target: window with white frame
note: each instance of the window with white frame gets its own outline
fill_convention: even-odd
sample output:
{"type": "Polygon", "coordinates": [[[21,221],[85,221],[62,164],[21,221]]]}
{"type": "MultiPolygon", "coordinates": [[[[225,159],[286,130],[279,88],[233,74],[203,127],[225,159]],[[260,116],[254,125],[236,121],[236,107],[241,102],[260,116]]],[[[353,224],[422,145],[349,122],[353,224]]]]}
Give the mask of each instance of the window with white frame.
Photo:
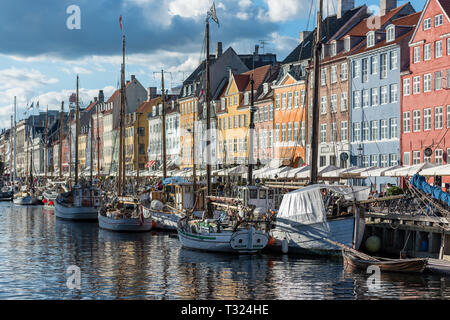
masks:
{"type": "Polygon", "coordinates": [[[285,109],[287,104],[286,93],[282,93],[282,103],[281,107],[283,111],[285,109]]]}
{"type": "Polygon", "coordinates": [[[423,26],[424,30],[428,30],[431,29],[431,18],[427,18],[429,19],[424,19],[423,26]]]}
{"type": "Polygon", "coordinates": [[[369,156],[363,156],[362,159],[362,167],[365,168],[369,167],[369,156]]]}
{"type": "Polygon", "coordinates": [[[372,32],[367,33],[367,47],[369,48],[374,46],[375,44],[375,32],[371,31],[372,32]]]}
{"type": "Polygon", "coordinates": [[[280,93],[276,94],[275,106],[277,110],[280,109],[280,94],[278,94],[280,93]]]}
{"type": "Polygon", "coordinates": [[[283,123],[281,125],[281,141],[284,142],[286,141],[286,125],[287,124],[283,123]]]}
{"type": "Polygon", "coordinates": [[[342,92],[341,95],[341,111],[346,111],[348,108],[348,96],[347,92],[342,92]]]}
{"type": "Polygon", "coordinates": [[[336,94],[332,94],[331,96],[330,107],[330,112],[335,113],[337,112],[337,96],[336,94]]]}
{"type": "Polygon", "coordinates": [[[413,77],[413,94],[418,94],[420,93],[421,81],[421,77],[419,76],[415,76],[417,77],[413,77]]]}
{"type": "Polygon", "coordinates": [[[273,107],[273,106],[271,103],[269,106],[269,120],[273,120],[273,110],[274,112],[273,107]]]}
{"type": "Polygon", "coordinates": [[[278,124],[276,124],[275,129],[275,142],[278,143],[280,139],[280,125],[278,124]]]}
{"type": "Polygon", "coordinates": [[[292,92],[288,92],[287,105],[288,109],[292,109],[292,96],[293,98],[292,92]]]}
{"type": "Polygon", "coordinates": [[[379,135],[378,120],[375,120],[371,121],[371,137],[372,141],[380,140],[379,139],[379,135]]]}
{"type": "Polygon", "coordinates": [[[430,74],[425,74],[424,77],[424,92],[430,92],[431,90],[431,85],[432,75],[430,74]]]}
{"type": "Polygon", "coordinates": [[[287,126],[287,141],[291,141],[292,139],[292,124],[290,121],[287,126]]]}
{"type": "Polygon", "coordinates": [[[382,54],[381,57],[381,79],[383,79],[387,78],[387,54],[382,54]]]}
{"type": "Polygon", "coordinates": [[[410,112],[404,112],[403,115],[403,132],[406,133],[410,132],[411,128],[411,123],[410,112]]]}
{"type": "Polygon", "coordinates": [[[354,91],[353,96],[354,109],[355,108],[360,108],[361,106],[361,91],[357,90],[358,91],[354,91]]]}
{"type": "Polygon", "coordinates": [[[443,107],[442,107],[438,106],[440,107],[435,107],[435,128],[436,130],[444,128],[443,127],[443,107]]]}
{"type": "Polygon", "coordinates": [[[341,76],[341,81],[344,81],[348,79],[348,64],[346,63],[342,63],[341,66],[341,73],[340,78],[341,76]]]}
{"type": "Polygon", "coordinates": [[[384,168],[388,167],[388,155],[386,154],[382,154],[381,157],[381,161],[380,166],[384,168]]]}
{"type": "Polygon", "coordinates": [[[321,124],[320,127],[320,141],[321,143],[325,143],[326,142],[327,128],[327,124],[321,124]]]}
{"type": "Polygon", "coordinates": [[[302,121],[300,129],[300,141],[305,141],[306,133],[306,125],[305,121],[302,121]]]}
{"type": "Polygon", "coordinates": [[[304,107],[305,106],[306,92],[304,89],[302,91],[301,89],[300,102],[301,107],[304,107]]]}
{"type": "Polygon", "coordinates": [[[378,103],[378,94],[379,88],[371,88],[371,105],[374,106],[378,105],[379,101],[378,103]]]}
{"type": "Polygon", "coordinates": [[[425,44],[424,47],[424,61],[432,60],[431,59],[431,44],[425,44]]]}
{"type": "Polygon", "coordinates": [[[398,89],[398,84],[391,84],[390,87],[391,104],[392,103],[397,103],[399,98],[398,89]]]}
{"type": "Polygon", "coordinates": [[[389,157],[390,166],[397,166],[398,164],[398,158],[397,154],[390,154],[389,157]]]}
{"type": "Polygon", "coordinates": [[[344,48],[346,52],[350,51],[351,46],[350,37],[348,37],[344,39],[344,48]]]}
{"type": "Polygon", "coordinates": [[[372,56],[371,59],[371,74],[377,74],[378,70],[378,57],[376,56],[372,56]]]}
{"type": "Polygon", "coordinates": [[[368,121],[364,121],[362,124],[362,141],[368,141],[370,140],[370,136],[369,132],[370,128],[369,127],[369,123],[368,121]]]}
{"type": "Polygon", "coordinates": [[[426,108],[428,109],[424,109],[423,116],[424,120],[423,118],[424,123],[423,121],[424,132],[425,131],[431,130],[431,108],[426,108]]]}
{"type": "Polygon", "coordinates": [[[382,119],[384,120],[381,120],[381,132],[380,130],[381,137],[380,135],[381,140],[389,139],[388,138],[388,121],[386,119],[382,119]]]}
{"type": "Polygon", "coordinates": [[[436,16],[435,17],[435,27],[438,27],[442,25],[443,23],[443,14],[441,14],[436,16]]]}
{"type": "Polygon", "coordinates": [[[447,108],[447,118],[446,116],[447,120],[446,118],[447,122],[447,128],[450,128],[450,105],[448,105],[447,108]]]}
{"type": "Polygon", "coordinates": [[[294,108],[298,108],[299,104],[299,91],[295,91],[294,94],[294,108]]]}
{"type": "Polygon", "coordinates": [[[448,38],[447,39],[447,55],[450,55],[450,37],[448,38]]]}
{"type": "Polygon", "coordinates": [[[403,155],[403,165],[405,166],[409,166],[410,164],[410,152],[404,152],[403,155]]]}
{"type": "Polygon", "coordinates": [[[330,136],[330,141],[332,142],[336,142],[337,140],[337,127],[336,123],[332,123],[331,125],[330,136]]]}
{"type": "Polygon", "coordinates": [[[391,118],[390,121],[390,137],[391,139],[395,139],[398,138],[398,131],[397,122],[397,118],[391,118]]]}
{"type": "Polygon", "coordinates": [[[331,76],[330,74],[331,83],[336,83],[337,81],[337,66],[335,65],[331,67],[331,76]]]}
{"type": "Polygon", "coordinates": [[[443,163],[443,150],[441,149],[436,149],[435,152],[435,164],[438,165],[442,165],[443,163]]]}
{"type": "Polygon", "coordinates": [[[443,57],[442,56],[443,53],[442,40],[440,40],[435,42],[435,58],[443,57]]]}
{"type": "MultiPolygon", "coordinates": [[[[268,106],[264,106],[264,121],[268,121],[268,106]]],[[[262,111],[261,109],[260,111],[262,111]]]]}
{"type": "Polygon", "coordinates": [[[299,124],[298,122],[294,122],[294,138],[293,136],[294,142],[297,142],[298,140],[299,128],[299,124]]]}
{"type": "Polygon", "coordinates": [[[387,86],[382,86],[381,89],[380,100],[381,104],[387,104],[389,101],[388,93],[388,89],[387,86]]]}
{"type": "Polygon", "coordinates": [[[412,163],[413,165],[420,164],[421,160],[420,151],[413,151],[413,163],[412,163]]]}
{"type": "Polygon", "coordinates": [[[421,111],[419,110],[414,110],[413,113],[413,131],[416,132],[420,131],[421,129],[421,111]]]}
{"type": "Polygon", "coordinates": [[[391,42],[395,40],[395,27],[396,26],[392,25],[387,28],[387,42],[391,42]]]}
{"type": "Polygon", "coordinates": [[[327,112],[327,98],[328,97],[324,96],[322,97],[321,98],[321,114],[326,114],[327,112]]]}
{"type": "Polygon", "coordinates": [[[392,50],[390,56],[391,60],[390,62],[391,66],[391,70],[393,70],[397,69],[398,65],[398,52],[394,50],[393,52],[392,50]]]}
{"type": "Polygon", "coordinates": [[[369,91],[368,89],[364,89],[362,95],[362,103],[363,107],[368,107],[370,102],[369,95],[369,91]]]}
{"type": "Polygon", "coordinates": [[[360,60],[355,60],[353,63],[353,78],[357,78],[360,77],[361,70],[360,69],[360,60]]]}
{"type": "Polygon", "coordinates": [[[368,58],[364,58],[366,59],[362,59],[362,82],[366,82],[368,81],[369,67],[369,63],[368,58]]]}
{"type": "Polygon", "coordinates": [[[406,78],[404,79],[403,80],[403,95],[405,96],[409,96],[410,94],[410,78],[406,78]]]}
{"type": "Polygon", "coordinates": [[[431,156],[428,156],[424,154],[424,163],[431,163],[432,161],[432,160],[431,156]]]}
{"type": "Polygon", "coordinates": [[[416,63],[420,62],[420,48],[421,50],[420,46],[417,46],[413,48],[413,63],[416,63]]]}
{"type": "Polygon", "coordinates": [[[375,154],[376,155],[371,155],[371,166],[378,166],[378,160],[379,156],[375,154]]]}
{"type": "Polygon", "coordinates": [[[439,71],[435,72],[434,90],[441,90],[442,88],[442,80],[443,78],[442,71],[439,71]]]}
{"type": "Polygon", "coordinates": [[[357,122],[355,123],[353,123],[353,140],[354,142],[358,142],[361,141],[361,123],[357,122]]]}
{"type": "Polygon", "coordinates": [[[326,85],[327,81],[327,72],[326,68],[322,68],[321,71],[321,85],[324,86],[326,85]]]}
{"type": "Polygon", "coordinates": [[[348,122],[346,121],[341,121],[341,125],[340,138],[341,141],[347,141],[348,139],[348,122]]]}
{"type": "Polygon", "coordinates": [[[330,44],[330,54],[333,58],[336,54],[336,42],[334,42],[330,44]]]}

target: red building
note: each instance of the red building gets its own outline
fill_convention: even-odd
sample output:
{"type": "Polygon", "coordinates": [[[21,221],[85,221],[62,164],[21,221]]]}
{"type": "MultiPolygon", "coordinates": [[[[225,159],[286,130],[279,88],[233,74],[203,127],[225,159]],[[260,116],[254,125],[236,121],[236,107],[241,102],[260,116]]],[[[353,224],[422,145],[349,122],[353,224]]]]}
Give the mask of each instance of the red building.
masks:
{"type": "MultiPolygon", "coordinates": [[[[450,0],[427,0],[418,24],[410,42],[410,65],[409,72],[405,72],[402,76],[402,122],[401,149],[403,165],[413,165],[428,162],[436,164],[450,164],[450,18],[450,0]]],[[[443,183],[450,183],[450,178],[444,178],[443,183]]]]}

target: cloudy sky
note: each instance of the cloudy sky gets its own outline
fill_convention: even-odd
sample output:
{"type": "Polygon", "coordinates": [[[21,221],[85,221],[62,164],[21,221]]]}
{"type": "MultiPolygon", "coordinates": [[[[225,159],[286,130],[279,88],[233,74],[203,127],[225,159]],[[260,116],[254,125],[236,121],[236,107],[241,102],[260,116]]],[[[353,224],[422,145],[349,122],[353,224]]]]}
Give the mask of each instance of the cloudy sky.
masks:
{"type": "MultiPolygon", "coordinates": [[[[127,61],[126,79],[135,74],[144,87],[159,86],[159,76],[154,73],[163,69],[171,73],[166,76],[166,86],[174,87],[180,84],[200,62],[204,32],[205,15],[213,0],[94,0],[15,0],[3,5],[0,11],[0,38],[2,42],[0,49],[0,128],[9,128],[15,95],[17,99],[17,120],[29,116],[24,114],[27,104],[39,102],[41,112],[49,105],[49,109],[59,109],[62,100],[67,101],[70,94],[75,91],[76,74],[80,75],[80,97],[82,104],[87,105],[102,88],[107,99],[119,85],[121,54],[121,33],[118,16],[122,15],[124,28],[127,39],[127,61]],[[80,8],[80,29],[68,29],[67,20],[72,21],[72,11],[66,12],[72,4],[80,8]]],[[[215,53],[215,43],[222,40],[225,51],[231,45],[237,53],[251,53],[261,40],[266,40],[264,52],[276,53],[280,62],[296,47],[299,30],[313,29],[315,24],[313,16],[308,15],[316,0],[215,0],[220,27],[211,23],[211,51],[215,53]]],[[[325,0],[325,10],[331,13],[336,10],[336,0],[325,0]]],[[[355,0],[357,6],[362,4],[377,5],[379,0],[355,0]]],[[[416,11],[422,10],[424,0],[411,0],[416,11]]],[[[398,0],[399,5],[404,4],[406,0],[398,0]]]]}

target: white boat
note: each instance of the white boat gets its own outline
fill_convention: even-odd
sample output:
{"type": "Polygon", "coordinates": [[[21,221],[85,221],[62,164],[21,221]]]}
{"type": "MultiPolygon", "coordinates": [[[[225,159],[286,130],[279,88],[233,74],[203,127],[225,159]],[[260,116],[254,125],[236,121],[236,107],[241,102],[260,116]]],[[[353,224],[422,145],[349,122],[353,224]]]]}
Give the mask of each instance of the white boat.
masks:
{"type": "Polygon", "coordinates": [[[359,210],[355,204],[355,202],[367,199],[370,191],[370,187],[353,187],[316,184],[300,189],[284,195],[279,211],[276,216],[275,228],[270,232],[274,239],[272,244],[267,248],[284,253],[294,253],[318,255],[341,255],[341,248],[329,243],[326,239],[343,244],[357,250],[362,242],[365,224],[364,219],[359,216],[359,210]],[[326,189],[329,195],[333,194],[334,198],[323,196],[326,189]],[[327,214],[330,208],[334,211],[334,215],[327,214]],[[324,197],[331,201],[324,203],[324,197]]]}
{"type": "Polygon", "coordinates": [[[8,187],[3,187],[0,192],[0,201],[9,201],[13,200],[14,196],[14,194],[12,190],[12,188],[8,187]]]}
{"type": "Polygon", "coordinates": [[[36,205],[38,202],[37,198],[33,195],[27,192],[21,192],[14,196],[13,203],[19,205],[36,205]]]}
{"type": "Polygon", "coordinates": [[[136,199],[128,197],[119,197],[114,207],[101,209],[98,215],[99,227],[107,230],[119,232],[141,232],[150,231],[152,228],[152,218],[150,214],[143,212],[142,207],[136,199]]]}
{"type": "Polygon", "coordinates": [[[176,213],[170,212],[165,212],[161,210],[154,210],[150,208],[145,206],[141,206],[143,211],[145,215],[150,216],[153,222],[153,228],[165,231],[177,231],[177,225],[180,218],[182,218],[182,215],[176,213]]]}
{"type": "Polygon", "coordinates": [[[75,185],[71,191],[66,193],[60,194],[55,201],[55,215],[59,218],[73,220],[97,220],[101,202],[101,194],[100,190],[94,187],[82,187],[79,185],[75,185]]]}

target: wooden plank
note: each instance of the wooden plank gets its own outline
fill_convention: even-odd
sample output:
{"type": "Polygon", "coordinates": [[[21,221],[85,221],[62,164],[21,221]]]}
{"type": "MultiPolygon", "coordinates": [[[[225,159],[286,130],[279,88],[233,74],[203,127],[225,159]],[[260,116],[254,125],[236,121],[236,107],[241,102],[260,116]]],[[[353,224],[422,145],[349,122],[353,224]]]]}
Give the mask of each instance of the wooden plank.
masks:
{"type": "Polygon", "coordinates": [[[401,214],[397,214],[375,213],[377,212],[370,213],[366,212],[364,217],[377,218],[387,219],[394,220],[404,220],[411,221],[430,222],[437,223],[450,224],[450,222],[445,218],[441,217],[419,216],[414,216],[401,214]]]}

